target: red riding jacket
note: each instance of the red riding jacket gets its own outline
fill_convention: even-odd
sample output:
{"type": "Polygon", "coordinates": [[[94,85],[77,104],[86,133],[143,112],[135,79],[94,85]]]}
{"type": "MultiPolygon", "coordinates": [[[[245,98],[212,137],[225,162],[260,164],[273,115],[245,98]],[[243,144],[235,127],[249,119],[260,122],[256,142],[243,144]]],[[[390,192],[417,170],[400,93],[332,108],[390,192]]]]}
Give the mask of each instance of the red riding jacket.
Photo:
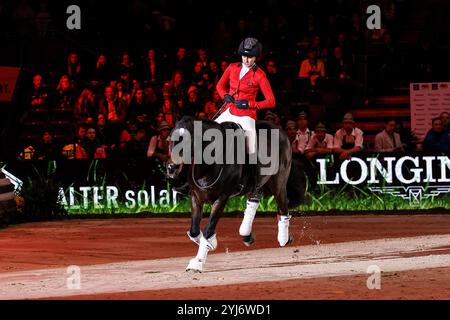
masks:
{"type": "Polygon", "coordinates": [[[217,91],[223,100],[225,94],[229,94],[233,96],[235,100],[249,100],[249,109],[238,109],[234,103],[229,103],[223,107],[222,112],[230,108],[230,113],[237,116],[248,116],[256,120],[257,115],[256,111],[259,109],[273,108],[275,105],[275,98],[269,82],[264,71],[257,67],[256,65],[247,72],[244,77],[240,80],[240,72],[242,68],[242,63],[231,63],[217,84],[217,91]],[[256,101],[256,98],[260,88],[264,96],[265,100],[261,101],[256,101]]]}

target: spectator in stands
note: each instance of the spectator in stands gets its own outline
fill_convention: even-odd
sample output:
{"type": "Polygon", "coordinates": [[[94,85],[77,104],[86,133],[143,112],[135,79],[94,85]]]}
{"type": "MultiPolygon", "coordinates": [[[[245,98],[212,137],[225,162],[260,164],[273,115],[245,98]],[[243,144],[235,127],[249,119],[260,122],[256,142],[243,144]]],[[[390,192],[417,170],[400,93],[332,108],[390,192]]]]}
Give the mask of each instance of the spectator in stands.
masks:
{"type": "Polygon", "coordinates": [[[97,137],[101,144],[108,148],[113,144],[113,135],[106,121],[106,117],[103,113],[99,113],[97,117],[97,128],[96,133],[97,131],[97,137]]]}
{"type": "Polygon", "coordinates": [[[426,152],[450,152],[450,130],[445,130],[442,121],[440,117],[437,117],[432,119],[432,129],[429,130],[425,138],[423,145],[423,150],[426,152]]]}
{"type": "Polygon", "coordinates": [[[144,141],[146,141],[146,132],[144,128],[139,128],[138,124],[132,121],[128,121],[126,126],[120,134],[119,143],[119,148],[126,152],[127,155],[134,156],[138,156],[144,154],[145,148],[144,141]]]}
{"type": "Polygon", "coordinates": [[[193,115],[200,111],[203,111],[203,105],[201,101],[200,100],[198,88],[195,86],[190,86],[189,90],[188,91],[188,95],[187,100],[185,106],[183,110],[184,115],[193,115]]]}
{"type": "Polygon", "coordinates": [[[356,128],[353,116],[351,113],[346,113],[343,119],[343,127],[336,132],[334,139],[334,145],[333,152],[338,154],[341,160],[345,160],[350,159],[352,155],[362,151],[364,141],[363,137],[363,133],[360,129],[356,128]]]}
{"type": "Polygon", "coordinates": [[[392,119],[388,119],[386,123],[385,129],[380,133],[376,135],[375,140],[375,152],[405,152],[404,146],[401,141],[401,138],[399,134],[395,132],[397,125],[396,120],[392,119]]]}
{"type": "Polygon", "coordinates": [[[146,97],[143,89],[137,89],[135,94],[131,101],[130,105],[128,108],[128,119],[134,122],[144,123],[149,121],[149,117],[152,116],[153,109],[148,105],[146,97]]]}
{"type": "Polygon", "coordinates": [[[164,162],[166,162],[170,158],[168,138],[170,134],[171,127],[166,121],[162,121],[158,128],[158,135],[151,138],[147,152],[147,158],[156,158],[164,162]]]}
{"type": "Polygon", "coordinates": [[[202,65],[202,71],[207,73],[209,70],[209,59],[206,50],[202,49],[199,49],[197,52],[198,56],[198,60],[202,65]]]}
{"type": "Polygon", "coordinates": [[[311,138],[305,150],[305,154],[308,159],[312,158],[318,155],[323,156],[321,155],[332,154],[334,145],[334,140],[333,136],[327,133],[326,125],[320,123],[315,126],[314,134],[311,138]]]}
{"type": "Polygon", "coordinates": [[[48,104],[48,94],[43,87],[42,82],[42,77],[40,74],[36,74],[33,78],[33,86],[30,95],[29,94],[30,100],[30,104],[32,108],[44,109],[48,107],[47,102],[48,104]]]}
{"type": "Polygon", "coordinates": [[[399,117],[399,118],[396,119],[397,126],[395,130],[395,132],[399,134],[402,142],[404,146],[405,152],[414,152],[419,150],[419,146],[422,142],[420,138],[411,130],[404,125],[403,123],[403,119],[399,117]]]}
{"type": "Polygon", "coordinates": [[[171,99],[165,99],[163,105],[162,109],[163,119],[165,121],[172,127],[174,126],[179,117],[175,104],[173,103],[171,99]]]}
{"type": "Polygon", "coordinates": [[[296,123],[294,121],[290,120],[286,122],[285,130],[286,132],[288,137],[291,144],[292,151],[293,155],[301,153],[300,152],[298,148],[297,129],[296,123]]]}
{"type": "Polygon", "coordinates": [[[440,116],[444,130],[448,130],[450,129],[449,118],[449,113],[447,112],[442,112],[440,115],[440,116]]]}
{"type": "Polygon", "coordinates": [[[101,93],[103,87],[111,80],[112,76],[112,72],[107,62],[106,55],[104,54],[100,54],[97,59],[96,64],[91,76],[91,85],[97,93],[101,93]]]}
{"type": "Polygon", "coordinates": [[[116,92],[117,98],[123,102],[126,107],[127,109],[129,105],[131,100],[131,96],[129,93],[129,88],[126,82],[126,81],[121,80],[116,83],[116,92]]]}
{"type": "Polygon", "coordinates": [[[142,67],[142,79],[148,84],[153,86],[159,82],[163,77],[164,66],[161,65],[161,61],[158,60],[156,56],[156,51],[157,50],[153,49],[148,50],[144,65],[142,67]]]}
{"type": "Polygon", "coordinates": [[[95,100],[94,93],[88,89],[84,89],[80,95],[75,105],[74,110],[74,118],[77,123],[94,123],[97,119],[98,109],[95,100]]]}
{"type": "Polygon", "coordinates": [[[64,158],[71,159],[85,159],[87,156],[85,151],[82,147],[82,145],[86,137],[87,126],[85,124],[81,124],[77,129],[73,142],[69,144],[64,146],[62,149],[62,155],[64,158]]]}
{"type": "Polygon", "coordinates": [[[281,88],[282,84],[282,78],[280,77],[276,63],[274,59],[269,59],[266,63],[266,74],[269,81],[274,92],[276,92],[281,88]]]}
{"type": "Polygon", "coordinates": [[[127,114],[126,105],[122,100],[117,97],[116,93],[113,88],[113,87],[109,86],[105,88],[104,94],[104,98],[100,101],[99,108],[99,112],[106,115],[108,122],[123,122],[126,118],[127,114]]]}
{"type": "Polygon", "coordinates": [[[337,41],[335,46],[339,47],[342,49],[342,53],[345,61],[349,62],[347,63],[352,63],[354,60],[354,53],[347,39],[347,37],[345,33],[339,33],[337,36],[336,41],[337,41]]]}
{"type": "Polygon", "coordinates": [[[168,96],[172,98],[177,104],[179,108],[183,108],[186,97],[187,88],[186,87],[183,73],[179,71],[175,71],[172,76],[171,81],[165,84],[163,88],[164,100],[168,96]]]}
{"type": "Polygon", "coordinates": [[[215,90],[212,95],[212,99],[205,104],[204,111],[209,119],[213,119],[212,118],[217,112],[220,107],[221,107],[222,103],[219,93],[215,90]]]}
{"type": "Polygon", "coordinates": [[[322,44],[320,36],[316,36],[318,35],[314,36],[311,45],[311,49],[315,51],[316,53],[317,58],[323,62],[325,65],[327,62],[328,54],[328,50],[326,47],[322,46],[322,44]]]}
{"type": "Polygon", "coordinates": [[[128,53],[123,53],[122,55],[120,64],[118,68],[118,75],[121,79],[124,75],[130,78],[135,78],[135,66],[130,57],[128,53]]]}
{"type": "Polygon", "coordinates": [[[203,93],[208,90],[209,85],[210,85],[209,81],[209,77],[208,73],[203,66],[202,62],[200,61],[199,61],[195,64],[194,69],[193,75],[192,77],[192,81],[191,81],[193,85],[196,85],[200,92],[203,93]]]}
{"type": "Polygon", "coordinates": [[[311,138],[314,133],[310,131],[310,130],[308,126],[308,118],[306,113],[302,111],[298,116],[296,121],[298,130],[297,133],[297,147],[298,151],[302,154],[304,154],[306,147],[308,144],[311,138]]]}
{"type": "Polygon", "coordinates": [[[81,65],[79,59],[78,54],[74,52],[73,52],[68,55],[67,62],[67,66],[64,72],[69,78],[71,83],[74,88],[77,88],[80,83],[81,79],[81,71],[82,73],[81,65]]]}
{"type": "Polygon", "coordinates": [[[106,158],[106,154],[104,149],[100,141],[97,139],[95,127],[91,126],[87,128],[85,137],[81,143],[81,146],[85,152],[85,158],[88,159],[99,159],[106,158]]]}
{"type": "Polygon", "coordinates": [[[348,79],[350,78],[352,73],[350,64],[344,58],[343,51],[341,47],[336,47],[333,52],[333,56],[329,61],[327,68],[327,73],[329,77],[332,77],[338,79],[348,79]]]}
{"type": "Polygon", "coordinates": [[[325,77],[325,67],[322,61],[317,59],[317,54],[315,50],[310,49],[308,52],[308,58],[302,61],[300,68],[299,75],[300,78],[308,78],[312,87],[315,87],[317,79],[321,77],[325,77]]]}
{"type": "Polygon", "coordinates": [[[209,76],[208,74],[209,81],[209,85],[208,90],[210,91],[214,90],[220,78],[219,77],[219,69],[218,65],[216,61],[210,61],[209,64],[209,76]]]}
{"type": "Polygon", "coordinates": [[[220,64],[220,68],[219,79],[220,79],[225,71],[228,67],[229,65],[228,61],[224,60],[222,60],[220,64]]]}
{"type": "Polygon", "coordinates": [[[41,139],[34,149],[35,149],[34,158],[36,160],[56,160],[60,158],[59,149],[57,145],[53,142],[53,137],[49,130],[47,130],[43,132],[41,139]]]}
{"type": "Polygon", "coordinates": [[[187,52],[186,48],[182,47],[179,47],[177,51],[176,58],[174,65],[175,70],[179,71],[183,74],[187,74],[190,70],[190,66],[189,59],[187,56],[187,52]]]}
{"type": "Polygon", "coordinates": [[[53,106],[56,110],[73,111],[75,100],[75,94],[71,86],[69,77],[65,75],[62,76],[56,89],[55,102],[53,106]]]}

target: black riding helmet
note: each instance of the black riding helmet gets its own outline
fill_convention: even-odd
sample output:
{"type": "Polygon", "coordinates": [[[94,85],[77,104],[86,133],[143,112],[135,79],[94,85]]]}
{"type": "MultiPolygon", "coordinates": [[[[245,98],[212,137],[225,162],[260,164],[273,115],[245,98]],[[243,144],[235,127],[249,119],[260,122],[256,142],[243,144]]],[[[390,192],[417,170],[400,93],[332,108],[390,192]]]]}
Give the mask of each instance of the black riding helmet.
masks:
{"type": "Polygon", "coordinates": [[[260,42],[256,39],[254,38],[247,38],[240,43],[238,51],[239,55],[244,56],[248,56],[252,57],[253,56],[257,57],[261,55],[262,50],[262,46],[260,42]]]}

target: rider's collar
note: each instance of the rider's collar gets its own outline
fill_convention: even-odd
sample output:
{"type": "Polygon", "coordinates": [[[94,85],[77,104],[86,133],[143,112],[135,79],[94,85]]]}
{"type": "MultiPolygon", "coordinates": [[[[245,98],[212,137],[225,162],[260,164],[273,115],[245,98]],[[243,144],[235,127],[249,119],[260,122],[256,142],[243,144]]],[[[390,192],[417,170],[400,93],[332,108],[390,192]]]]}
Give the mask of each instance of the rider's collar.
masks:
{"type": "MultiPolygon", "coordinates": [[[[251,68],[254,72],[256,72],[258,68],[257,64],[255,62],[251,68]]],[[[244,64],[240,63],[239,62],[238,67],[242,67],[243,65],[244,64]]]]}

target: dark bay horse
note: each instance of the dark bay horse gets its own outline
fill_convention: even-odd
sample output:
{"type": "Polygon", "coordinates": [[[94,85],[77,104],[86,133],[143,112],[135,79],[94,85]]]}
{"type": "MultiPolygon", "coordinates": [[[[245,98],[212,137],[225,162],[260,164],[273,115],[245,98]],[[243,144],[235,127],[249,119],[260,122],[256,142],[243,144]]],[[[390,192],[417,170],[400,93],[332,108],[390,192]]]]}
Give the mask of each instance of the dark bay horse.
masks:
{"type": "MultiPolygon", "coordinates": [[[[251,191],[255,179],[251,175],[255,173],[248,169],[248,164],[236,161],[209,164],[189,162],[189,165],[180,159],[174,160],[173,154],[167,165],[167,176],[172,179],[187,179],[191,190],[190,194],[192,206],[191,226],[187,236],[200,246],[197,256],[190,260],[187,271],[201,272],[209,250],[213,251],[217,248],[216,227],[220,217],[228,201],[231,197],[248,195],[251,191]],[[212,210],[207,224],[202,233],[200,226],[204,203],[212,203],[212,210]]],[[[259,185],[264,187],[264,193],[274,196],[278,207],[278,240],[281,247],[291,243],[292,239],[289,233],[289,208],[293,208],[299,205],[302,191],[293,180],[296,166],[292,166],[292,155],[290,142],[286,134],[272,123],[265,121],[256,121],[257,132],[275,130],[279,141],[272,141],[271,134],[264,142],[268,144],[266,150],[271,150],[273,144],[278,160],[278,170],[271,175],[259,175],[259,185]]],[[[190,137],[195,137],[194,122],[201,125],[201,134],[210,129],[215,129],[221,132],[224,136],[227,129],[240,130],[237,124],[231,123],[225,123],[219,124],[210,120],[196,120],[190,117],[183,117],[176,125],[172,131],[171,138],[176,131],[180,135],[188,133],[190,137]]],[[[237,145],[232,145],[227,142],[219,152],[218,157],[224,159],[227,154],[237,154],[237,145]]],[[[252,219],[250,223],[249,235],[243,236],[243,240],[246,245],[253,243],[253,236],[251,232],[252,219]]],[[[201,151],[205,150],[208,144],[202,141],[197,147],[201,151]]],[[[172,150],[181,142],[171,139],[170,144],[172,150]]],[[[195,148],[193,138],[190,139],[191,151],[195,148]]],[[[185,159],[193,159],[194,155],[183,155],[185,159]]],[[[257,166],[265,167],[259,160],[257,166]]],[[[262,141],[258,140],[258,150],[262,141]]],[[[202,139],[198,135],[195,139],[202,139]]]]}

